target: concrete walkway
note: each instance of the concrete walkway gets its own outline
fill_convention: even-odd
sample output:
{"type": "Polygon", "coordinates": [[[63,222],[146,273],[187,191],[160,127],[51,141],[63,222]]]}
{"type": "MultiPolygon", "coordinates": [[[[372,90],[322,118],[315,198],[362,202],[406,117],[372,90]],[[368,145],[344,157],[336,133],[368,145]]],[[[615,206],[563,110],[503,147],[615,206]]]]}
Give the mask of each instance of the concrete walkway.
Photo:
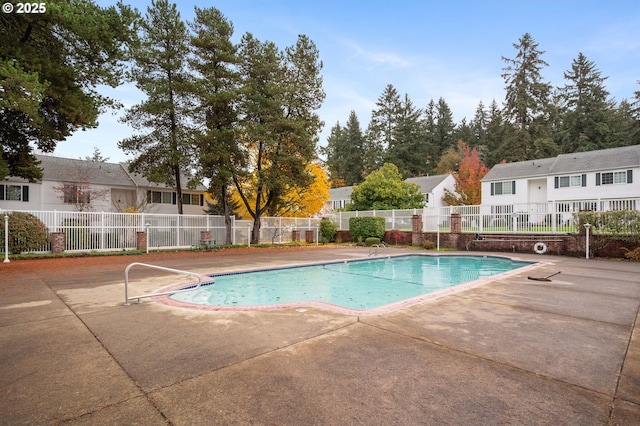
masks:
{"type": "MultiPolygon", "coordinates": [[[[127,264],[138,261],[199,272],[217,272],[246,268],[367,257],[368,249],[348,248],[268,250],[258,249],[202,253],[150,254],[146,256],[18,261],[0,265],[0,424],[185,425],[257,424],[262,425],[500,425],[629,425],[640,424],[640,332],[637,326],[640,303],[640,263],[516,254],[519,259],[546,262],[536,270],[493,281],[476,288],[381,316],[348,316],[317,309],[240,312],[204,312],[169,307],[144,298],[143,303],[124,306],[123,271],[127,264]],[[543,275],[563,271],[549,283],[528,280],[526,275],[543,275]]],[[[143,269],[132,272],[132,293],[147,292],[183,278],[143,269]]]]}

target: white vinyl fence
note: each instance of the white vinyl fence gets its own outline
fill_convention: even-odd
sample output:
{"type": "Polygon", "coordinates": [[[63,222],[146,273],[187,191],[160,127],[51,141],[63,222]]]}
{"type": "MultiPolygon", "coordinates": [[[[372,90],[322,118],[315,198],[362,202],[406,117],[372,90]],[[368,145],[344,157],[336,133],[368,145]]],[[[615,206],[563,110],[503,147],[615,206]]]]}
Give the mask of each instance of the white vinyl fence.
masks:
{"type": "Polygon", "coordinates": [[[450,232],[450,217],[454,213],[460,214],[462,222],[462,232],[467,233],[555,233],[579,232],[575,214],[584,211],[593,211],[598,212],[628,210],[637,212],[640,208],[640,198],[635,199],[593,200],[559,201],[555,202],[499,205],[451,206],[446,207],[402,210],[359,211],[349,212],[336,212],[328,217],[342,230],[348,230],[350,217],[367,216],[386,217],[386,230],[397,229],[403,231],[411,231],[411,216],[422,215],[422,232],[450,232]]]}
{"type": "MultiPolygon", "coordinates": [[[[60,232],[65,234],[65,252],[129,250],[136,249],[136,232],[148,231],[148,249],[188,248],[200,246],[201,231],[210,231],[212,244],[225,244],[226,228],[223,216],[136,213],[43,211],[22,211],[36,217],[43,222],[50,232],[60,232]]],[[[266,217],[261,219],[261,232],[260,241],[265,242],[284,243],[291,242],[294,230],[300,231],[303,239],[307,230],[314,231],[314,241],[317,241],[317,231],[320,219],[314,218],[276,218],[266,217]]],[[[232,244],[242,245],[249,243],[254,221],[235,220],[232,216],[232,244]]],[[[12,211],[0,210],[0,219],[12,211]]],[[[49,246],[37,250],[42,252],[51,251],[49,246]]],[[[0,248],[0,253],[4,253],[4,243],[0,248]]],[[[2,219],[0,227],[5,225],[2,219]]]]}
{"type": "MultiPolygon", "coordinates": [[[[450,219],[453,212],[461,215],[463,233],[570,233],[579,232],[575,214],[582,211],[638,211],[640,207],[640,198],[630,199],[560,201],[556,202],[502,205],[455,206],[436,208],[342,212],[336,212],[325,217],[337,224],[339,230],[349,230],[349,218],[360,216],[377,216],[386,218],[386,230],[410,231],[412,215],[422,215],[422,232],[450,232],[450,219]]],[[[202,231],[210,231],[213,244],[225,244],[226,229],[223,216],[137,213],[40,211],[26,211],[41,220],[51,232],[61,232],[65,234],[65,251],[94,251],[127,250],[136,249],[136,232],[148,230],[148,247],[152,249],[185,248],[199,246],[202,231]]],[[[260,242],[265,243],[287,243],[293,240],[293,231],[298,231],[300,239],[304,241],[307,232],[312,232],[313,240],[318,242],[320,218],[262,217],[261,222],[260,242]]],[[[253,226],[252,220],[236,220],[232,219],[232,244],[241,245],[249,243],[253,226]]],[[[606,232],[607,223],[600,223],[592,229],[593,233],[606,232]]],[[[0,210],[0,219],[10,211],[0,210]]],[[[40,251],[50,251],[50,247],[42,247],[40,251]]],[[[3,243],[0,252],[4,253],[3,243]]]]}

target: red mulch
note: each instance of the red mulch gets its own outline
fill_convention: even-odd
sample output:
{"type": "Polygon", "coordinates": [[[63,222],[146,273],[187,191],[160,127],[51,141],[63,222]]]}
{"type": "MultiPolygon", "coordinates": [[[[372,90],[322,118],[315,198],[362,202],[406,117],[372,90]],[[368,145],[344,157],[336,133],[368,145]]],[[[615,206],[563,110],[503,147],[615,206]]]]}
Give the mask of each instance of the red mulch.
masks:
{"type": "Polygon", "coordinates": [[[147,254],[133,255],[100,255],[96,256],[84,255],[73,257],[40,258],[28,259],[15,259],[5,264],[0,259],[0,282],[14,274],[20,274],[26,272],[42,272],[46,271],[59,276],[75,276],[88,272],[103,272],[117,270],[122,271],[130,264],[134,262],[150,263],[166,261],[174,261],[182,259],[196,260],[200,258],[204,261],[214,256],[247,256],[259,250],[261,254],[267,254],[271,252],[277,252],[281,253],[286,250],[300,250],[317,249],[317,247],[296,247],[285,246],[281,247],[267,248],[262,247],[256,248],[252,247],[228,248],[218,252],[174,251],[151,252],[147,254]]]}

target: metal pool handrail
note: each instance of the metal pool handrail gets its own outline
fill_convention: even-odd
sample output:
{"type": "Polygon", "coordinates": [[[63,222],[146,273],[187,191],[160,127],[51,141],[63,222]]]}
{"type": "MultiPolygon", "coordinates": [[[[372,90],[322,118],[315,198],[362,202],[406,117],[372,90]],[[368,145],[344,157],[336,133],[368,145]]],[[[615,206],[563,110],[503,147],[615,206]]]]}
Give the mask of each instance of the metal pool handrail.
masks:
{"type": "MultiPolygon", "coordinates": [[[[134,262],[125,268],[125,301],[124,305],[130,305],[129,300],[138,299],[138,303],[140,303],[140,298],[149,297],[172,294],[198,289],[202,284],[202,275],[196,273],[149,264],[134,262]],[[194,276],[198,279],[198,283],[195,287],[167,292],[161,292],[129,297],[128,295],[129,271],[134,266],[143,266],[155,269],[176,273],[194,276]]],[[[209,283],[214,282],[214,278],[210,277],[206,277],[211,279],[211,281],[206,281],[209,283]]]]}
{"type": "Polygon", "coordinates": [[[373,256],[378,254],[384,249],[386,249],[386,245],[385,244],[381,242],[380,244],[375,244],[371,246],[369,252],[368,257],[373,256]]]}

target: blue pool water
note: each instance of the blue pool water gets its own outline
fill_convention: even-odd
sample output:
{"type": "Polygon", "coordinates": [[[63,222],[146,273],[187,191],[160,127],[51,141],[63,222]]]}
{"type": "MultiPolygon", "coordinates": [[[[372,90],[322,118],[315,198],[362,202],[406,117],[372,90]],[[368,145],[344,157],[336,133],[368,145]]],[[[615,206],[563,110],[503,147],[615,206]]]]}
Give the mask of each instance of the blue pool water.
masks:
{"type": "Polygon", "coordinates": [[[410,255],[362,261],[355,261],[223,275],[215,275],[215,284],[198,288],[193,291],[174,294],[171,299],[194,304],[227,307],[286,304],[304,302],[323,302],[357,310],[367,310],[429,293],[530,265],[529,262],[514,261],[504,258],[480,256],[438,256],[410,255]]]}

